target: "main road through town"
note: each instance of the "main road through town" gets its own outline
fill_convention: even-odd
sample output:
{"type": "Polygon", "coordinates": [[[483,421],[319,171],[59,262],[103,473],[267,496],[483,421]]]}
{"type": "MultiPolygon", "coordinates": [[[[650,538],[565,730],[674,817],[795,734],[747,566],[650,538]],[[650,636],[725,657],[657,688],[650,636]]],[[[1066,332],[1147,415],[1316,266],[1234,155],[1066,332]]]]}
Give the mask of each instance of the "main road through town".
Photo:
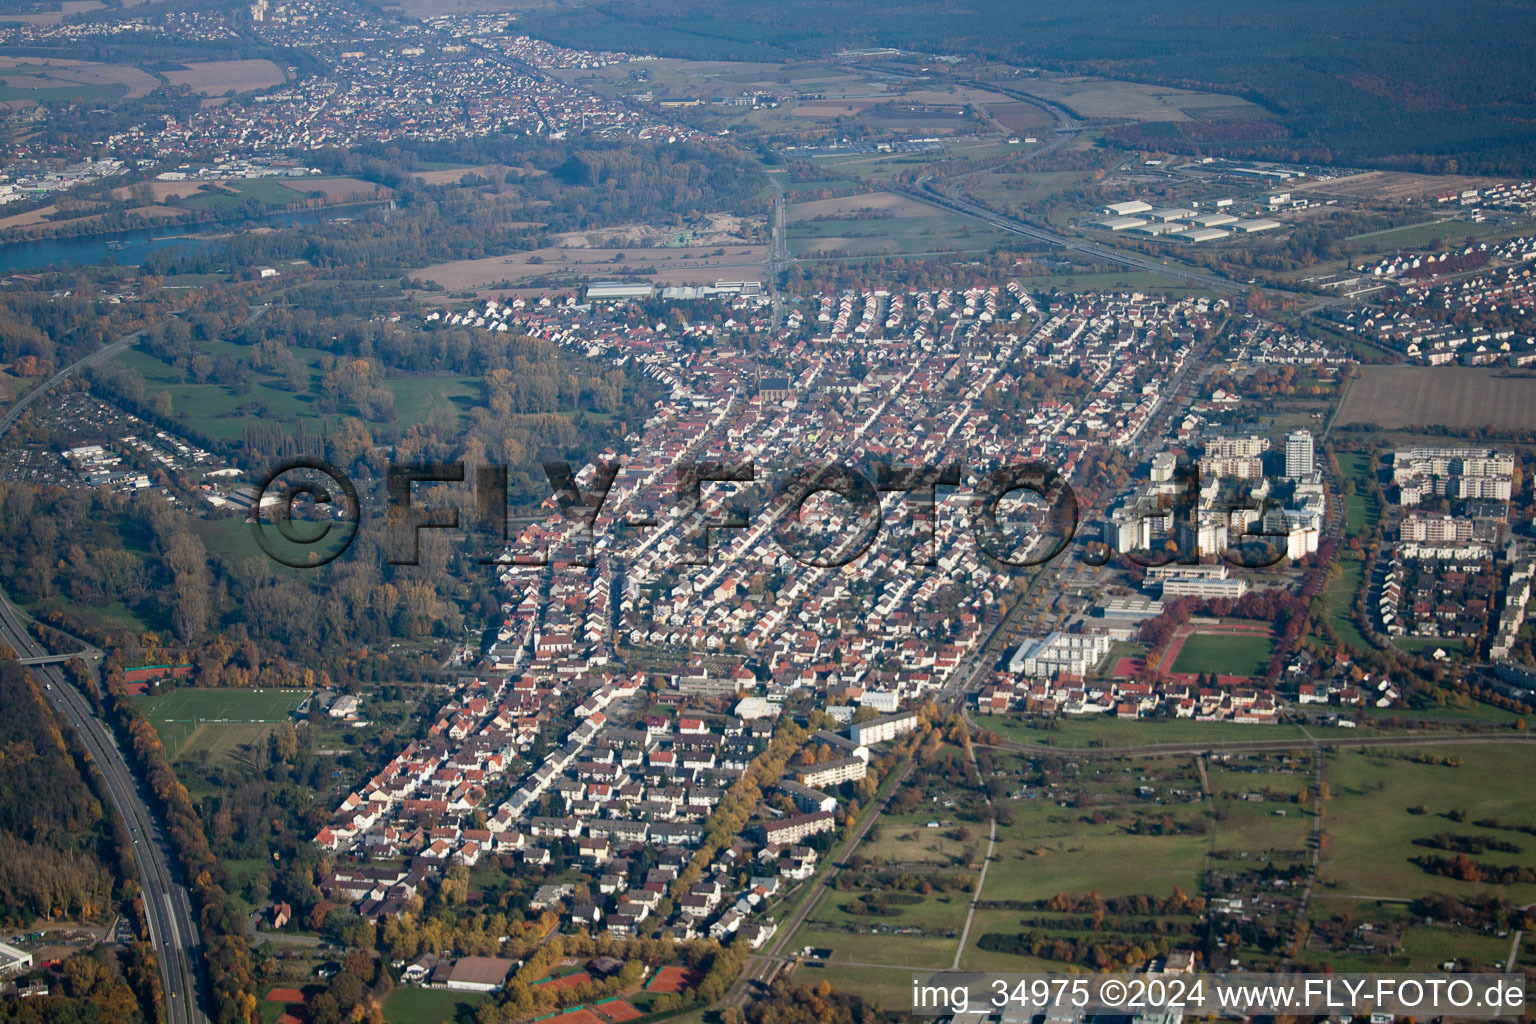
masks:
{"type": "MultiPolygon", "coordinates": [[[[181,878],[164,827],[150,808],[147,790],[131,769],[112,731],[94,714],[91,704],[54,662],[30,665],[29,669],[56,711],[74,731],[104,779],[107,795],[129,828],[153,948],[160,967],[167,1024],[207,1024],[200,965],[201,941],[187,886],[181,878]]],[[[0,593],[0,638],[22,659],[42,658],[49,654],[28,632],[25,617],[0,593]]],[[[100,652],[85,652],[93,662],[100,652]]]]}

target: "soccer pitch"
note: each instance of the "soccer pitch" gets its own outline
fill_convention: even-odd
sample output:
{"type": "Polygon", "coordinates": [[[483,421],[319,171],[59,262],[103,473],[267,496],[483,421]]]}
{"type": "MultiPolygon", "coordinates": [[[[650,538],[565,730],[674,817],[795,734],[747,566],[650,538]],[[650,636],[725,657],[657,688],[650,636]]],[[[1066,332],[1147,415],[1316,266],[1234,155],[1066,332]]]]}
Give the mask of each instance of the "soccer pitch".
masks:
{"type": "Polygon", "coordinates": [[[243,747],[262,743],[278,722],[284,722],[309,692],[299,689],[211,689],[181,688],[141,700],[141,710],[159,735],[169,757],[177,761],[202,756],[214,760],[234,755],[243,747]]]}
{"type": "Polygon", "coordinates": [[[287,719],[293,710],[307,696],[307,691],[298,689],[213,689],[179,688],[161,695],[145,698],[141,705],[141,712],[152,722],[279,722],[287,719]]]}

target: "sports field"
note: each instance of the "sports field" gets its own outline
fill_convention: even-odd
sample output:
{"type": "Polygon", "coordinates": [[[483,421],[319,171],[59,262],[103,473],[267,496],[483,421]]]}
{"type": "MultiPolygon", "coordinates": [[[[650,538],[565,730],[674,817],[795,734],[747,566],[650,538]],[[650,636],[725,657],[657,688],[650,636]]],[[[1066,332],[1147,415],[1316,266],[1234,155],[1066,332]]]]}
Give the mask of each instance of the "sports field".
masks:
{"type": "Polygon", "coordinates": [[[647,991],[662,993],[678,993],[699,983],[703,978],[696,972],[688,968],[675,965],[667,965],[660,968],[645,985],[647,991]]]}
{"type": "Polygon", "coordinates": [[[159,735],[171,760],[204,759],[211,761],[232,755],[243,747],[262,742],[277,723],[284,721],[304,698],[308,691],[292,689],[214,689],[178,688],[157,696],[142,699],[138,706],[159,735]]]}
{"type": "Polygon", "coordinates": [[[1261,635],[1194,633],[1186,638],[1174,661],[1171,671],[1181,674],[1193,673],[1198,674],[1212,673],[1220,675],[1253,677],[1262,676],[1273,651],[1273,643],[1270,637],[1261,635]]]}
{"type": "Polygon", "coordinates": [[[217,722],[277,722],[284,721],[308,692],[300,689],[218,689],[178,688],[167,693],[145,699],[140,705],[141,711],[152,721],[217,722]]]}
{"type": "Polygon", "coordinates": [[[403,987],[391,991],[384,1005],[384,1019],[387,1024],[437,1024],[441,1022],[473,1019],[477,1008],[488,998],[486,994],[403,987]]]}

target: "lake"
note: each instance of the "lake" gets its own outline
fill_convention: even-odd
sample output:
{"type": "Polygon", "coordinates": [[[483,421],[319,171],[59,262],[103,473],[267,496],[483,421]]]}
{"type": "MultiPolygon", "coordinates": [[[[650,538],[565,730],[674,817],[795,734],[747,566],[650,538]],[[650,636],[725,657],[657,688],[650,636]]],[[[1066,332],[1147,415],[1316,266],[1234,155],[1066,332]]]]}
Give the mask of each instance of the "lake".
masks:
{"type": "MultiPolygon", "coordinates": [[[[229,233],[229,229],[217,223],[172,225],[80,237],[13,242],[0,245],[0,273],[19,273],[55,265],[85,266],[111,262],[126,266],[139,266],[150,252],[178,246],[201,247],[219,239],[215,236],[229,233]]],[[[241,227],[291,227],[318,222],[327,218],[327,212],[310,210],[275,214],[242,223],[241,227]]]]}

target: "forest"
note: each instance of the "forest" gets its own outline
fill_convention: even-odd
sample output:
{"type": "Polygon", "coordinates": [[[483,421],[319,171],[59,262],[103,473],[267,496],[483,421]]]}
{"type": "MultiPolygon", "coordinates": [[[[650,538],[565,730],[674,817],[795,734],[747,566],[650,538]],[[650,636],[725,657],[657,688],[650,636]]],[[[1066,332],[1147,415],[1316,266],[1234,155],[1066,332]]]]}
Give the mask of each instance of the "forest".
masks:
{"type": "Polygon", "coordinates": [[[133,983],[155,970],[152,959],[146,962],[140,948],[121,961],[104,945],[76,954],[63,961],[51,974],[53,979],[48,996],[23,999],[12,998],[0,999],[0,1024],[138,1024],[148,1018],[134,993],[133,983]]]}
{"type": "Polygon", "coordinates": [[[63,734],[24,668],[14,661],[0,662],[0,747],[0,774],[8,783],[0,789],[0,923],[23,924],[39,917],[62,916],[85,920],[110,911],[115,882],[107,866],[121,863],[111,820],[83,777],[63,734]]]}
{"type": "Polygon", "coordinates": [[[1432,0],[1340,4],[1308,0],[1279,5],[1255,1],[1102,0],[1092,4],[1054,2],[1027,5],[991,0],[945,9],[941,17],[865,0],[795,0],[770,6],[734,0],[669,0],[641,5],[605,2],[578,13],[561,7],[527,14],[524,30],[572,46],[646,51],[696,59],[770,60],[814,56],[844,47],[891,46],[929,53],[974,55],[1058,70],[1234,94],[1262,105],[1284,129],[1285,137],[1265,139],[1250,131],[1228,144],[1220,137],[1190,139],[1211,150],[1252,156],[1451,172],[1530,174],[1536,167],[1536,140],[1527,127],[1536,107],[1529,56],[1536,27],[1530,2],[1460,5],[1453,14],[1432,0]]]}
{"type": "MultiPolygon", "coordinates": [[[[509,496],[513,506],[534,506],[549,495],[538,461],[544,454],[581,464],[643,422],[658,387],[635,372],[598,364],[548,341],[463,327],[418,331],[396,324],[282,304],[246,326],[231,326],[232,317],[203,313],[166,321],[148,330],[142,348],[170,367],[175,383],[222,385],[236,401],[262,385],[314,399],[314,412],[342,418],[312,438],[312,448],[363,479],[383,477],[382,445],[394,446],[399,460],[445,461],[462,457],[473,465],[494,464],[509,467],[509,496]],[[442,409],[416,423],[397,417],[391,380],[405,375],[472,380],[476,394],[460,404],[458,416],[442,409]],[[232,353],[209,356],[206,343],[223,339],[237,346],[232,353]]],[[[294,437],[316,427],[314,423],[285,424],[268,415],[251,416],[246,404],[231,401],[228,414],[247,421],[240,442],[205,436],[198,423],[178,417],[170,397],[129,366],[107,364],[92,371],[97,383],[129,408],[246,465],[261,467],[294,453],[294,437]]]]}
{"type": "Polygon", "coordinates": [[[467,617],[499,615],[499,601],[488,573],[478,589],[471,571],[449,572],[440,546],[422,544],[422,567],[390,566],[378,535],[362,532],[348,557],[309,575],[277,570],[258,551],[209,551],[192,528],[192,522],[157,495],[141,496],[131,503],[113,495],[0,484],[0,518],[16,528],[0,557],[0,581],[13,598],[32,605],[55,625],[130,653],[188,660],[199,686],[278,686],[409,677],[420,668],[409,651],[358,650],[383,639],[458,634],[467,617]],[[123,604],[153,628],[151,633],[131,633],[95,628],[83,609],[123,604]]]}

